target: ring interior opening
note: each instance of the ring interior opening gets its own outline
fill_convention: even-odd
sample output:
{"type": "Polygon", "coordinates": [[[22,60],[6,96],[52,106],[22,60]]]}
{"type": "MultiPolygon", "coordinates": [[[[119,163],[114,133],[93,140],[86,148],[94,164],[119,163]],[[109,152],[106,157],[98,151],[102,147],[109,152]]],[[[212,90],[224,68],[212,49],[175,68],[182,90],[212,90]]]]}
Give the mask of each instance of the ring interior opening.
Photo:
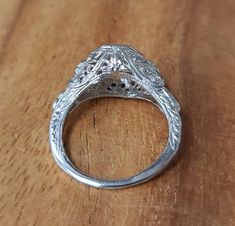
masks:
{"type": "Polygon", "coordinates": [[[107,78],[103,80],[102,87],[96,88],[90,87],[91,90],[100,90],[98,95],[96,91],[92,97],[91,93],[83,93],[84,97],[80,98],[80,102],[79,106],[74,108],[67,118],[65,124],[63,138],[65,149],[67,154],[75,166],[84,173],[90,176],[101,179],[111,180],[126,178],[135,175],[150,166],[161,154],[167,142],[168,130],[167,120],[164,115],[157,106],[148,101],[140,100],[150,96],[142,90],[138,91],[137,99],[122,99],[125,98],[133,98],[131,89],[126,90],[121,83],[125,81],[119,76],[116,80],[107,78]],[[89,95],[89,100],[83,102],[82,100],[86,100],[89,95]],[[120,95],[120,88],[124,89],[120,95]],[[118,88],[113,88],[109,90],[109,86],[118,88]],[[99,96],[104,98],[92,98],[99,96]],[[113,97],[123,97],[121,98],[111,98],[113,97]]]}

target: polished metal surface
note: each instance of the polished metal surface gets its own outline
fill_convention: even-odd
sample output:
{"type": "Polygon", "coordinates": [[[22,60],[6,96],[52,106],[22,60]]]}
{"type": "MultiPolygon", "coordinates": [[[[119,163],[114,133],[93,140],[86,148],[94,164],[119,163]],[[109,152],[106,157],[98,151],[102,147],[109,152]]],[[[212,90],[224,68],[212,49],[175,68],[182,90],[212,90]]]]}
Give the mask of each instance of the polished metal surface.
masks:
{"type": "Polygon", "coordinates": [[[180,109],[179,105],[173,96],[164,86],[164,81],[160,76],[159,72],[155,65],[150,61],[144,58],[142,54],[130,46],[122,45],[104,45],[92,52],[85,61],[80,62],[76,69],[74,75],[69,82],[66,90],[61,93],[53,105],[53,110],[49,130],[49,137],[52,153],[55,160],[62,170],[78,181],[98,188],[114,189],[132,186],[143,182],[150,179],[161,172],[168,164],[176,154],[181,140],[181,119],[179,113],[180,109]],[[167,144],[160,157],[155,162],[142,172],[132,177],[118,180],[103,180],[91,177],[83,173],[72,164],[65,151],[62,138],[64,123],[67,116],[73,109],[84,101],[94,98],[100,97],[136,98],[152,102],[155,105],[164,113],[167,119],[169,131],[167,144]]]}

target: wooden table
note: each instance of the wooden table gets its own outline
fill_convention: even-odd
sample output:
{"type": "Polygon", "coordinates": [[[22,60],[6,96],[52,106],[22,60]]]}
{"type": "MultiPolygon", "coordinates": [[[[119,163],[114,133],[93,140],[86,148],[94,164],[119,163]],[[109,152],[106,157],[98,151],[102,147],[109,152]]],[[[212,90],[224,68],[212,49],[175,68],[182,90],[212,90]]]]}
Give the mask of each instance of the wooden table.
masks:
{"type": "MultiPolygon", "coordinates": [[[[207,225],[220,226],[235,225],[235,32],[235,0],[180,0],[110,1],[22,0],[0,1],[0,148],[1,152],[0,165],[0,225],[85,225],[113,226],[174,225],[207,225]],[[99,190],[77,183],[59,169],[54,162],[49,150],[48,137],[48,127],[51,111],[51,104],[60,91],[64,89],[77,63],[86,57],[89,52],[104,43],[115,43],[132,45],[144,53],[146,57],[156,62],[165,79],[167,86],[178,99],[182,107],[183,137],[179,155],[162,174],[149,182],[132,188],[114,191],[108,190],[99,190]]],[[[79,168],[91,175],[103,178],[117,178],[129,176],[143,169],[160,155],[167,138],[167,125],[164,116],[150,104],[142,101],[114,99],[99,99],[85,104],[71,114],[66,124],[64,140],[68,153],[79,168]]]]}

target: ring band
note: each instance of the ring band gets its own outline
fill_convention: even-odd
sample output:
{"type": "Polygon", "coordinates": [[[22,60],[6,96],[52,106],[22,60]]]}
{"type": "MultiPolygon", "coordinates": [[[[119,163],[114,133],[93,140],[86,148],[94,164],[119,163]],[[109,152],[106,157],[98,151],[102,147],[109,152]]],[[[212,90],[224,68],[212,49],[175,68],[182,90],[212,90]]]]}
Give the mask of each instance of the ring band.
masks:
{"type": "Polygon", "coordinates": [[[161,172],[168,164],[177,153],[181,138],[181,119],[179,114],[180,110],[180,106],[172,95],[164,86],[164,81],[160,76],[159,72],[155,65],[150,61],[144,58],[142,54],[130,46],[122,45],[104,45],[92,52],[85,61],[81,61],[75,70],[75,73],[69,82],[66,90],[59,95],[53,105],[53,110],[50,123],[49,132],[49,139],[53,156],[59,167],[72,177],[78,181],[94,187],[110,189],[121,188],[132,186],[141,183],[150,179],[161,172]],[[135,176],[119,180],[103,180],[91,177],[82,172],[76,168],[68,157],[65,151],[62,138],[65,120],[68,115],[73,109],[84,101],[100,97],[115,97],[141,99],[149,101],[160,109],[164,114],[168,122],[168,141],[160,157],[151,165],[146,169],[135,176]]]}

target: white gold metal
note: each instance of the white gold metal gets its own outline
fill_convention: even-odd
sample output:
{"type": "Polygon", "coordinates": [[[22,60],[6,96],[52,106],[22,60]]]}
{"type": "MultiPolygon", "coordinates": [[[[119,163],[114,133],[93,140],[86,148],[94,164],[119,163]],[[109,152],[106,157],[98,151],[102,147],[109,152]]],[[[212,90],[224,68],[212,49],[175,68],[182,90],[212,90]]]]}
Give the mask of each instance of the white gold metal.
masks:
{"type": "Polygon", "coordinates": [[[150,61],[144,58],[142,54],[130,46],[122,45],[104,45],[92,52],[85,61],[80,62],[75,70],[75,73],[69,82],[66,90],[61,93],[53,105],[53,110],[50,123],[49,132],[49,138],[53,156],[59,167],[76,180],[94,187],[101,188],[111,189],[127,187],[141,183],[150,179],[161,172],[168,164],[177,153],[181,138],[181,119],[179,113],[180,109],[179,105],[173,96],[164,86],[164,81],[160,76],[159,72],[155,65],[150,61]],[[64,123],[67,116],[74,108],[83,102],[91,98],[108,97],[133,98],[142,99],[151,102],[159,108],[166,116],[169,130],[168,135],[168,141],[159,159],[142,172],[132,177],[118,180],[103,180],[91,177],[82,172],[76,168],[68,157],[65,151],[62,138],[64,123]]]}

